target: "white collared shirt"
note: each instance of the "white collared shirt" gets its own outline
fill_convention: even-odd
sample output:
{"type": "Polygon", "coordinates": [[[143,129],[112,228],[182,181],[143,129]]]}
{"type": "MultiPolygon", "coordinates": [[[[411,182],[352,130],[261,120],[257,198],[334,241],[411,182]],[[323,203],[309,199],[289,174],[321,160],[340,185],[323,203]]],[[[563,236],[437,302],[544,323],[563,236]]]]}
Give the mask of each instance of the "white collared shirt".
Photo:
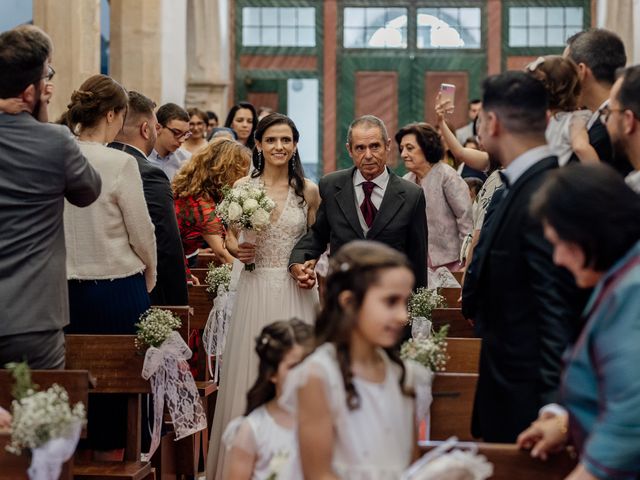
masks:
{"type": "Polygon", "coordinates": [[[148,161],[153,165],[159,167],[166,174],[170,181],[171,181],[177,172],[185,162],[191,158],[191,153],[179,148],[175,151],[170,153],[164,157],[160,157],[157,151],[154,149],[148,157],[148,161]]]}
{"type": "Polygon", "coordinates": [[[628,186],[637,193],[640,194],[640,171],[638,170],[634,170],[626,176],[625,180],[628,186]]]}
{"type": "Polygon", "coordinates": [[[606,99],[595,112],[592,113],[592,115],[586,125],[587,130],[589,130],[597,120],[600,114],[600,110],[605,107],[609,105],[609,99],[606,99]]]}
{"type": "MultiPolygon", "coordinates": [[[[364,220],[360,207],[364,200],[365,196],[362,186],[367,181],[357,168],[353,178],[353,182],[355,193],[356,211],[357,211],[361,226],[365,234],[368,232],[369,228],[364,220]]],[[[372,203],[373,203],[377,210],[379,210],[390,178],[387,168],[385,167],[384,171],[377,177],[371,180],[376,186],[373,190],[371,196],[372,203]]]]}
{"type": "Polygon", "coordinates": [[[509,184],[509,188],[514,185],[521,176],[530,168],[539,161],[545,158],[554,155],[548,145],[545,144],[529,150],[519,156],[510,163],[502,172],[507,177],[509,184]]]}

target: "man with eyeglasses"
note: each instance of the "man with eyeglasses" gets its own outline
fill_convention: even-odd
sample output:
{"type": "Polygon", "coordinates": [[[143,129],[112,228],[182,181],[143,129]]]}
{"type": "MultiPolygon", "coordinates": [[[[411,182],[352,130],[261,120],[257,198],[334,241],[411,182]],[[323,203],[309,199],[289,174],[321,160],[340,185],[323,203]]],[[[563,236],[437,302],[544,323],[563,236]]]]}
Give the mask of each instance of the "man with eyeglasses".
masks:
{"type": "Polygon", "coordinates": [[[635,169],[626,176],[626,182],[633,190],[640,194],[640,64],[620,71],[618,77],[611,90],[608,104],[599,110],[600,120],[606,127],[612,143],[614,157],[618,163],[627,163],[635,169]]]}
{"type": "Polygon", "coordinates": [[[186,161],[191,157],[190,153],[180,148],[186,139],[192,136],[189,127],[189,115],[183,108],[173,103],[168,103],[163,105],[157,110],[156,115],[158,121],[157,128],[157,137],[154,148],[148,158],[150,163],[160,168],[167,176],[171,182],[177,172],[186,161]]]}
{"type": "Polygon", "coordinates": [[[66,273],[66,252],[63,223],[64,200],[80,208],[97,200],[101,190],[101,178],[82,154],[68,127],[46,123],[46,104],[52,92],[49,82],[54,72],[49,63],[53,45],[46,33],[34,26],[27,25],[15,28],[0,35],[0,180],[0,304],[0,365],[13,361],[27,361],[32,369],[62,369],[65,363],[65,348],[63,328],[69,323],[68,291],[66,273]]]}

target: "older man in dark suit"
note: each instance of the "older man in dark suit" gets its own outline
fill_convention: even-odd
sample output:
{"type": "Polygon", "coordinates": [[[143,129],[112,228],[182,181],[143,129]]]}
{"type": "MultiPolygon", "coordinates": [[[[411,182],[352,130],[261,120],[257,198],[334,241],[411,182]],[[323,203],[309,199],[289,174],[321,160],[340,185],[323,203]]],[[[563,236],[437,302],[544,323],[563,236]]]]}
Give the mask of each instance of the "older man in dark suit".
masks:
{"type": "Polygon", "coordinates": [[[344,244],[357,239],[375,240],[386,244],[406,254],[412,264],[417,286],[426,286],[427,228],[425,214],[425,199],[421,189],[416,185],[401,178],[388,169],[387,164],[391,142],[384,123],[375,116],[367,115],[354,120],[349,129],[346,147],[356,166],[326,175],[318,184],[322,201],[316,216],[316,222],[294,248],[290,257],[290,270],[302,288],[311,288],[315,282],[312,266],[330,244],[330,252],[335,252],[344,244]]]}
{"type": "Polygon", "coordinates": [[[184,254],[174,208],[173,196],[169,180],[162,170],[150,164],[147,157],[153,149],[157,136],[157,121],[154,111],[155,103],[140,93],[131,90],[129,94],[128,112],[125,123],[121,131],[109,147],[122,150],[136,158],[143,182],[144,194],[150,216],[155,228],[157,251],[157,284],[150,293],[151,304],[156,305],[188,305],[188,297],[185,270],[184,254]]]}
{"type": "Polygon", "coordinates": [[[505,188],[497,192],[487,215],[463,289],[463,315],[475,321],[477,332],[482,338],[478,385],[474,404],[472,433],[488,442],[514,442],[521,431],[537,418],[539,408],[554,400],[559,385],[562,353],[579,328],[579,318],[585,299],[568,272],[554,265],[552,258],[552,245],[544,238],[542,225],[528,214],[530,199],[550,171],[558,167],[557,157],[553,156],[545,140],[547,95],[543,84],[522,72],[508,72],[486,79],[478,134],[487,152],[505,168],[502,172],[505,188]]]}

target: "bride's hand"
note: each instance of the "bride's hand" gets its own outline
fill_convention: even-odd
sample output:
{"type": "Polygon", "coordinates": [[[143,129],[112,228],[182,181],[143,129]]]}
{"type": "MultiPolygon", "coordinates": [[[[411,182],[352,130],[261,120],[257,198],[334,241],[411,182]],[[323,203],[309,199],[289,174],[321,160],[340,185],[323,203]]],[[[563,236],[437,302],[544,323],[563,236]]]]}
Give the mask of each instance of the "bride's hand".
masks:
{"type": "Polygon", "coordinates": [[[254,262],[255,256],[255,251],[256,247],[255,244],[243,243],[238,245],[237,257],[242,263],[249,264],[254,262]]]}

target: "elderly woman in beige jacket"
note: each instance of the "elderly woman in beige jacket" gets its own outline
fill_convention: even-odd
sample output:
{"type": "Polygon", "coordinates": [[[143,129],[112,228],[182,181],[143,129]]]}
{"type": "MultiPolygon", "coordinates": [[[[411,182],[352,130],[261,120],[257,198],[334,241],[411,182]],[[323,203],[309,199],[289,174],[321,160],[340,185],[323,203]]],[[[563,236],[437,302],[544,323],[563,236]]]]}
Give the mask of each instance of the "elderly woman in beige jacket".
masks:
{"type": "Polygon", "coordinates": [[[444,149],[440,135],[431,125],[424,123],[412,123],[400,129],[394,137],[399,147],[401,157],[409,171],[404,178],[417,184],[423,188],[426,201],[426,213],[429,236],[428,241],[428,267],[432,269],[444,266],[451,271],[459,271],[463,266],[459,261],[460,248],[464,239],[472,230],[471,201],[467,185],[454,169],[444,162],[444,149]]]}

